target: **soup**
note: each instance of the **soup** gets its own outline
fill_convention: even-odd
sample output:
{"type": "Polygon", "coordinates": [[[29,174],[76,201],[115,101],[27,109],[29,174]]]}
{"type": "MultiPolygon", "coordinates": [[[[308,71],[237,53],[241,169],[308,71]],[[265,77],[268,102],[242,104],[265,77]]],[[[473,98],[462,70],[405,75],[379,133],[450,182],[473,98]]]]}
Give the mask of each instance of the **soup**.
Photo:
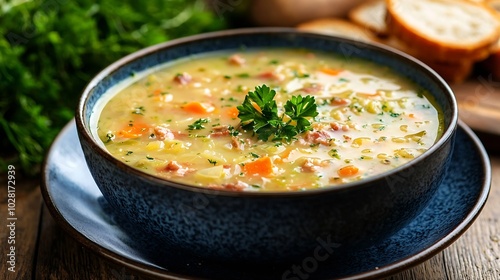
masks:
{"type": "Polygon", "coordinates": [[[134,167],[161,178],[196,186],[239,191],[296,191],[328,187],[359,180],[393,169],[419,156],[432,146],[442,132],[443,125],[442,114],[426,91],[386,67],[366,61],[301,49],[239,50],[232,53],[212,53],[181,60],[145,76],[114,94],[103,108],[98,121],[98,135],[109,152],[118,159],[134,167]]]}

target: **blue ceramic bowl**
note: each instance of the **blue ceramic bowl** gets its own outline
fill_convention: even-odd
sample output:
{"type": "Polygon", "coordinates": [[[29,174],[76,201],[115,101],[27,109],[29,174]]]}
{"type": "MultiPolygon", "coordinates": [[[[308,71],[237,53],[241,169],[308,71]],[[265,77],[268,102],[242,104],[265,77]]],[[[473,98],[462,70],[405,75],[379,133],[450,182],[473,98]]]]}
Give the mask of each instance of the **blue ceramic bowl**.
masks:
{"type": "Polygon", "coordinates": [[[90,82],[84,91],[77,110],[76,122],[80,140],[87,163],[95,181],[114,212],[126,221],[123,227],[135,229],[136,233],[147,235],[156,240],[158,245],[155,250],[175,250],[211,259],[232,261],[275,262],[295,260],[306,257],[316,260],[374,244],[393,234],[414,218],[426,205],[443,179],[451,154],[457,122],[457,106],[452,92],[447,84],[432,70],[420,62],[396,50],[335,37],[300,32],[294,29],[272,28],[258,28],[226,31],[195,36],[172,41],[147,48],[127,56],[107,67],[90,82]],[[407,164],[391,171],[357,182],[329,188],[297,192],[269,193],[254,193],[212,190],[166,181],[142,172],[119,161],[109,154],[96,140],[93,113],[97,106],[102,106],[102,96],[109,88],[129,79],[132,74],[141,72],[167,62],[195,54],[212,51],[237,49],[243,46],[248,48],[277,47],[292,47],[326,51],[342,55],[346,58],[356,57],[372,61],[391,68],[424,87],[434,96],[444,112],[445,127],[442,137],[424,154],[407,164]]]}

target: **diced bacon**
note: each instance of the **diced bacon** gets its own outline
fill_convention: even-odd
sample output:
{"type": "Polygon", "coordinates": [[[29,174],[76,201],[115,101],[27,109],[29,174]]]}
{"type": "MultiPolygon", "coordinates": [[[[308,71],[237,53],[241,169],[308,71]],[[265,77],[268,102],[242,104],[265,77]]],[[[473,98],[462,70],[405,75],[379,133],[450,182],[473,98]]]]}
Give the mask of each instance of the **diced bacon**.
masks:
{"type": "Polygon", "coordinates": [[[345,98],[335,97],[331,99],[330,104],[334,106],[339,106],[346,105],[350,104],[350,100],[345,98]]]}
{"type": "Polygon", "coordinates": [[[301,89],[303,91],[307,93],[317,93],[323,90],[323,86],[320,84],[312,84],[308,86],[301,89]]]}
{"type": "Polygon", "coordinates": [[[316,131],[308,131],[306,134],[304,139],[307,143],[312,144],[321,144],[327,146],[328,146],[332,145],[333,141],[333,140],[330,136],[326,131],[320,130],[319,131],[315,130],[316,131]]]}
{"type": "Polygon", "coordinates": [[[321,167],[324,167],[328,165],[328,163],[327,161],[323,161],[319,159],[315,159],[307,158],[304,162],[301,167],[301,170],[304,172],[314,172],[318,171],[321,167]]]}
{"type": "Polygon", "coordinates": [[[182,85],[185,85],[192,81],[192,78],[188,73],[184,72],[185,73],[181,73],[177,74],[174,78],[174,81],[182,85]]]}
{"type": "Polygon", "coordinates": [[[349,126],[344,124],[345,125],[341,125],[335,122],[334,122],[330,124],[330,127],[335,131],[341,130],[345,132],[349,130],[349,126]]]}
{"type": "Polygon", "coordinates": [[[220,125],[222,126],[217,126],[212,128],[212,133],[210,134],[212,137],[216,137],[225,136],[229,135],[229,126],[225,125],[220,125]]]}
{"type": "Polygon", "coordinates": [[[264,72],[258,75],[259,78],[267,80],[280,81],[284,80],[284,76],[280,74],[275,73],[274,71],[267,71],[269,72],[264,72]]]}
{"type": "Polygon", "coordinates": [[[212,189],[221,190],[241,191],[245,190],[244,189],[249,187],[249,185],[248,184],[241,181],[237,181],[236,183],[230,183],[219,185],[209,185],[208,187],[212,189]]]}
{"type": "Polygon", "coordinates": [[[165,167],[165,171],[174,173],[177,175],[182,177],[183,176],[189,171],[189,168],[183,166],[176,161],[170,161],[165,167]]]}
{"type": "Polygon", "coordinates": [[[231,144],[233,149],[242,150],[244,150],[244,145],[239,138],[240,137],[233,136],[231,140],[231,144]]]}
{"type": "Polygon", "coordinates": [[[163,125],[159,125],[154,128],[154,133],[157,139],[162,141],[163,140],[167,140],[165,139],[171,140],[175,139],[175,135],[174,134],[167,126],[163,125]]]}
{"type": "Polygon", "coordinates": [[[243,57],[238,54],[235,54],[230,57],[229,57],[228,61],[230,64],[239,66],[244,65],[246,61],[245,60],[243,57]]]}

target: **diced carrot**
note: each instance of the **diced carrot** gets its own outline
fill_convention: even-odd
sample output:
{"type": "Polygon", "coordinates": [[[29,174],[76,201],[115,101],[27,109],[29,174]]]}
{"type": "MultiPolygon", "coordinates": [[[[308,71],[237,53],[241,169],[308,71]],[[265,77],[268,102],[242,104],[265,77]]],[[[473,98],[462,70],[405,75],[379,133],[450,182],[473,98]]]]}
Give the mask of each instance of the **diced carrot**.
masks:
{"type": "Polygon", "coordinates": [[[411,118],[415,118],[415,115],[412,113],[410,113],[409,116],[411,118]]]}
{"type": "Polygon", "coordinates": [[[343,71],[342,69],[336,69],[324,67],[325,68],[321,68],[318,70],[325,74],[335,76],[339,74],[339,73],[343,71]]]}
{"type": "Polygon", "coordinates": [[[272,169],[273,165],[271,159],[271,158],[266,156],[266,157],[259,158],[256,160],[252,162],[246,163],[243,168],[246,174],[253,175],[260,175],[264,176],[269,175],[272,173],[272,169]]]}
{"type": "Polygon", "coordinates": [[[210,104],[198,102],[191,102],[186,104],[181,108],[185,110],[185,111],[197,114],[206,114],[214,111],[216,109],[210,104]]]}
{"type": "Polygon", "coordinates": [[[226,111],[227,115],[228,116],[233,119],[236,119],[238,117],[239,111],[237,108],[238,107],[232,107],[230,108],[226,111]]]}
{"type": "Polygon", "coordinates": [[[356,167],[352,165],[348,165],[348,166],[343,167],[338,170],[338,174],[342,177],[347,177],[356,175],[359,171],[360,170],[356,167]]]}
{"type": "Polygon", "coordinates": [[[123,128],[122,130],[118,131],[117,136],[124,138],[135,138],[140,137],[144,134],[148,133],[149,131],[150,125],[140,121],[134,121],[123,128]]]}
{"type": "Polygon", "coordinates": [[[159,89],[154,90],[153,93],[154,96],[159,96],[161,93],[161,89],[157,88],[159,89]]]}

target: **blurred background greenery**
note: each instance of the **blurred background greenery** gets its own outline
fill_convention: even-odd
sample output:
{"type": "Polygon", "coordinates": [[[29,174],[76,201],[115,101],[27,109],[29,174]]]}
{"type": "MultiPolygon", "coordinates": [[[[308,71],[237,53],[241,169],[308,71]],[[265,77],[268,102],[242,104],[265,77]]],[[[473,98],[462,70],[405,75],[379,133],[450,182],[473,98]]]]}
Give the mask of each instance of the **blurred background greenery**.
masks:
{"type": "Polygon", "coordinates": [[[18,170],[29,176],[38,175],[45,153],[55,137],[66,123],[73,118],[78,99],[87,82],[97,73],[112,62],[141,48],[180,37],[228,28],[228,20],[224,13],[233,11],[235,7],[229,6],[223,2],[211,2],[212,7],[207,8],[207,2],[200,0],[151,0],[147,1],[119,0],[94,1],[90,0],[14,0],[0,3],[0,145],[0,168],[6,168],[8,164],[14,164],[18,170]]]}

